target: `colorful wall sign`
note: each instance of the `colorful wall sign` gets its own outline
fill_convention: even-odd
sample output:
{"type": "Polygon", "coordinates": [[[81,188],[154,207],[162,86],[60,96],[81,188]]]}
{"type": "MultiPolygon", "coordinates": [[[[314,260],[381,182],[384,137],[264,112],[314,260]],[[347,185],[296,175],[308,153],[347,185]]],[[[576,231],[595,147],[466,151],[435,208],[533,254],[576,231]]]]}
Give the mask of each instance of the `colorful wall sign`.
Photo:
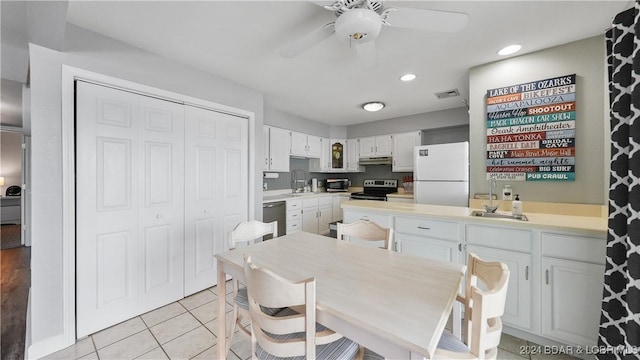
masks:
{"type": "Polygon", "coordinates": [[[575,181],[575,123],[576,75],[572,74],[538,81],[488,90],[486,103],[487,111],[487,158],[486,163],[487,179],[515,181],[575,181]]]}

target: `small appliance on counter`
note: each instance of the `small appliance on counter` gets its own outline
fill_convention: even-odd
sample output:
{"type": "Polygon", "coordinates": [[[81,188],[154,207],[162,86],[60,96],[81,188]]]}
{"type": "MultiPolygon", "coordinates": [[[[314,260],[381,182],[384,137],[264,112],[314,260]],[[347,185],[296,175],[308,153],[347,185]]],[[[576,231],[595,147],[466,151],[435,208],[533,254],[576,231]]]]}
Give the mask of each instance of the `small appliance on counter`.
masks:
{"type": "Polygon", "coordinates": [[[398,191],[398,180],[392,179],[387,180],[364,180],[364,191],[362,192],[352,193],[350,197],[353,200],[368,200],[387,201],[387,194],[394,193],[398,191]]]}
{"type": "Polygon", "coordinates": [[[328,179],[324,182],[326,183],[325,187],[327,192],[347,192],[350,184],[349,179],[328,179]]]}
{"type": "Polygon", "coordinates": [[[422,146],[415,146],[414,151],[414,184],[413,188],[415,203],[437,205],[461,206],[467,207],[469,203],[469,143],[464,141],[459,143],[452,143],[422,146]]]}
{"type": "Polygon", "coordinates": [[[317,178],[312,178],[311,181],[311,191],[314,192],[318,192],[318,182],[317,178]]]}

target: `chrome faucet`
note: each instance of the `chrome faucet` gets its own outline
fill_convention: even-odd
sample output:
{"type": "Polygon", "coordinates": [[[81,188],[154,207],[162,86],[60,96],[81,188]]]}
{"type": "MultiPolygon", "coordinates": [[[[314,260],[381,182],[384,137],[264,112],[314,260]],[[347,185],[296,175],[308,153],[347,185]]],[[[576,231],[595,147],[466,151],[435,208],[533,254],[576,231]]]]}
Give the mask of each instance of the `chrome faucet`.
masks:
{"type": "Polygon", "coordinates": [[[294,169],[291,171],[292,175],[292,192],[294,193],[299,192],[303,192],[304,190],[304,186],[307,184],[306,173],[304,170],[300,169],[294,169]],[[298,175],[301,171],[304,179],[298,179],[298,175]],[[302,183],[302,186],[298,187],[298,183],[302,183]]]}
{"type": "Polygon", "coordinates": [[[489,203],[484,205],[486,212],[491,213],[495,213],[499,205],[500,204],[493,205],[493,189],[496,185],[495,180],[494,178],[490,178],[488,179],[489,187],[489,203]]]}

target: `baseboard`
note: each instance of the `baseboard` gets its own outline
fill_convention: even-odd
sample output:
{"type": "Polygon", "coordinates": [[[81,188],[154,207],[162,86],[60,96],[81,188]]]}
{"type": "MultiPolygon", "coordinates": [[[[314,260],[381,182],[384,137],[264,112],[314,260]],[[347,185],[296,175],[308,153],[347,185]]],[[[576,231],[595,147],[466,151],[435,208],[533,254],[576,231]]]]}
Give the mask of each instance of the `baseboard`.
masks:
{"type": "Polygon", "coordinates": [[[28,354],[28,349],[31,344],[31,290],[31,286],[28,291],[27,306],[26,314],[25,335],[24,352],[23,352],[25,359],[29,359],[28,354]]]}
{"type": "Polygon", "coordinates": [[[65,338],[64,334],[60,334],[55,336],[50,337],[38,342],[34,343],[30,345],[25,353],[25,359],[38,359],[63,349],[74,344],[68,344],[65,342],[65,338]]]}

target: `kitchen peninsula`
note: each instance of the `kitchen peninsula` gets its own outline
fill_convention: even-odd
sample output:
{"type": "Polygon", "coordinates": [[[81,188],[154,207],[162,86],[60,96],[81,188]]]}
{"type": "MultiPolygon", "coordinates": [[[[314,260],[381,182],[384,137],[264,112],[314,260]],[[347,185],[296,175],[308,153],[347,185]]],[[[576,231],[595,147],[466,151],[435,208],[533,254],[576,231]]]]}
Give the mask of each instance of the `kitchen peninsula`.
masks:
{"type": "Polygon", "coordinates": [[[596,345],[604,269],[607,226],[607,219],[603,217],[574,216],[536,213],[525,213],[528,221],[471,216],[473,208],[390,202],[362,201],[350,201],[342,203],[345,223],[366,219],[394,229],[394,249],[399,252],[456,263],[463,264],[468,254],[472,252],[485,259],[502,261],[507,264],[511,272],[505,313],[502,319],[505,325],[504,332],[544,345],[566,345],[586,347],[596,345]]]}

